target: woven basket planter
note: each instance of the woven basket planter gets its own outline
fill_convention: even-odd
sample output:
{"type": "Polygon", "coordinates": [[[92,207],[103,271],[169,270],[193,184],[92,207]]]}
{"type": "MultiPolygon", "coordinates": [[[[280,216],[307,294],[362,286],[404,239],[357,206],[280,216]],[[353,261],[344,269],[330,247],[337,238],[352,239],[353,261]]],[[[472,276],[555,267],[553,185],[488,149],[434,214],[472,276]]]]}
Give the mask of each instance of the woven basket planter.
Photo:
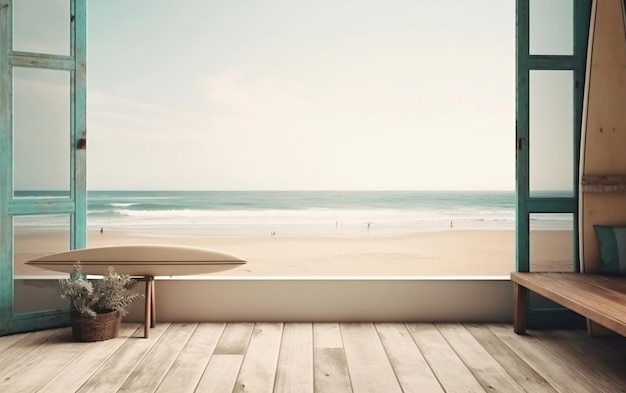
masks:
{"type": "Polygon", "coordinates": [[[122,317],[121,312],[117,311],[113,311],[108,313],[97,314],[95,317],[85,316],[73,312],[71,316],[72,331],[73,337],[75,341],[89,342],[98,341],[103,341],[117,337],[122,317]]]}

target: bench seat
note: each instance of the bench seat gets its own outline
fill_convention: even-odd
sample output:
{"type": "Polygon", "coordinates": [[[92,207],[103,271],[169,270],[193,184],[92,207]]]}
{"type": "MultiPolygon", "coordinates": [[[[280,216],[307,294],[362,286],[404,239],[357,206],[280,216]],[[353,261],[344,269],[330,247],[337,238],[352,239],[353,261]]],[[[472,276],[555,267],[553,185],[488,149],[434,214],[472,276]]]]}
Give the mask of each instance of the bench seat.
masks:
{"type": "Polygon", "coordinates": [[[626,277],[608,276],[570,272],[561,273],[523,272],[512,272],[511,279],[514,284],[514,331],[518,334],[525,334],[528,305],[528,292],[532,291],[565,307],[597,323],[626,337],[626,277]]]}

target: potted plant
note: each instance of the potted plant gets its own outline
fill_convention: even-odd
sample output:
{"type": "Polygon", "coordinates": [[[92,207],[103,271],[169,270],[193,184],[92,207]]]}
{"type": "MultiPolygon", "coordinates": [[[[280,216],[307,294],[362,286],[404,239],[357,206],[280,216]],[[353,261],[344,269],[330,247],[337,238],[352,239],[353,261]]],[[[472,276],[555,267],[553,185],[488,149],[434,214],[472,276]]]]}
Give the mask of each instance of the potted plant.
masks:
{"type": "Polygon", "coordinates": [[[72,307],[71,318],[73,338],[77,341],[100,341],[117,337],[122,316],[127,314],[127,308],[140,294],[132,290],[138,282],[127,275],[119,275],[110,266],[103,278],[93,283],[85,278],[79,262],[74,267],[69,279],[60,279],[60,293],[62,298],[69,301],[72,307]]]}

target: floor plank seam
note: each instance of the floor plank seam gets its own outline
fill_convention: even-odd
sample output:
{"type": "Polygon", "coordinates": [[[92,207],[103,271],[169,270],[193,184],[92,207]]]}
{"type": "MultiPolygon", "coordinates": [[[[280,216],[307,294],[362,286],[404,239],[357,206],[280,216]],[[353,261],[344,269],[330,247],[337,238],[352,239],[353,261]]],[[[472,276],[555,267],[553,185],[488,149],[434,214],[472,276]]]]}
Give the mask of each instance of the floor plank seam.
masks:
{"type": "Polygon", "coordinates": [[[343,327],[346,323],[338,323],[339,327],[339,332],[341,340],[341,345],[342,345],[341,349],[343,354],[343,356],[346,362],[346,369],[350,383],[351,390],[353,393],[354,389],[353,376],[350,369],[349,364],[347,361],[347,354],[345,349],[345,345],[343,327]]]}
{"type": "Polygon", "coordinates": [[[374,323],[373,325],[379,342],[386,356],[395,377],[398,385],[402,391],[403,392],[405,390],[399,377],[396,369],[390,359],[389,354],[388,348],[384,345],[382,338],[381,338],[379,329],[377,323],[374,323]]]}
{"type": "Polygon", "coordinates": [[[223,327],[217,339],[213,348],[212,352],[208,358],[204,367],[196,383],[194,388],[194,392],[196,392],[199,387],[202,380],[207,371],[208,368],[211,361],[216,354],[215,353],[218,346],[220,342],[224,336],[224,334],[228,325],[229,324],[225,322],[224,324],[223,322],[223,327]]]}
{"type": "Polygon", "coordinates": [[[281,349],[283,344],[285,331],[285,323],[281,323],[281,332],[280,339],[278,345],[277,367],[275,369],[273,377],[272,392],[275,392],[277,389],[277,384],[279,371],[279,367],[278,366],[280,363],[282,353],[281,349]]]}
{"type": "Polygon", "coordinates": [[[312,388],[311,393],[315,393],[316,384],[315,379],[315,352],[314,347],[315,349],[314,334],[314,325],[313,323],[309,323],[310,327],[311,337],[311,368],[310,370],[311,374],[312,388]]]}
{"type": "MultiPolygon", "coordinates": [[[[90,343],[90,344],[84,347],[82,351],[78,353],[68,362],[60,369],[49,377],[49,378],[38,387],[37,387],[36,391],[40,391],[42,389],[49,383],[58,375],[62,373],[65,370],[73,363],[82,355],[95,346],[96,343],[90,343]]],[[[90,379],[88,377],[86,380],[90,379]]]]}
{"type": "MultiPolygon", "coordinates": [[[[186,339],[185,344],[181,345],[178,354],[173,358],[171,360],[164,371],[160,376],[159,381],[156,383],[152,392],[156,392],[159,388],[165,378],[171,370],[172,367],[180,356],[186,345],[189,341],[198,327],[198,323],[193,323],[195,326],[193,330],[186,339]]],[[[192,323],[182,323],[183,328],[185,325],[189,325],[192,323]]],[[[162,335],[162,336],[166,336],[167,331],[162,335]]],[[[175,325],[171,324],[170,328],[175,325]]],[[[151,350],[155,348],[154,345],[151,350]]],[[[168,331],[170,330],[168,327],[168,331]]]]}
{"type": "MultiPolygon", "coordinates": [[[[567,366],[582,378],[595,387],[599,393],[614,393],[616,392],[606,390],[597,384],[592,378],[588,377],[588,373],[581,372],[578,366],[571,363],[572,362],[567,362],[567,366]]],[[[554,340],[550,337],[543,337],[544,333],[539,331],[539,338],[535,336],[535,341],[545,349],[551,353],[556,357],[563,358],[563,352],[560,353],[555,351],[552,346],[547,344],[546,340],[554,340]]],[[[591,358],[588,358],[588,361],[595,363],[599,367],[605,371],[610,372],[605,366],[591,358]]],[[[563,344],[564,351],[571,354],[572,351],[577,352],[576,350],[563,344]]]]}
{"type": "MultiPolygon", "coordinates": [[[[541,371],[536,369],[531,363],[529,363],[527,359],[517,351],[515,349],[512,345],[497,334],[493,330],[493,325],[487,325],[489,330],[499,341],[501,343],[509,350],[514,354],[525,364],[538,375],[547,382],[549,386],[551,386],[554,390],[558,392],[558,391],[550,382],[548,378],[547,380],[541,371]]],[[[512,326],[511,329],[512,331],[512,326]]]]}
{"type": "Polygon", "coordinates": [[[494,388],[488,384],[488,386],[485,386],[481,378],[473,368],[472,366],[468,364],[455,347],[441,330],[441,326],[446,325],[451,327],[454,323],[447,323],[445,324],[434,324],[435,328],[451,349],[459,360],[464,366],[480,387],[486,392],[494,388]]]}
{"type": "Polygon", "coordinates": [[[404,323],[405,326],[413,343],[424,359],[430,370],[433,375],[439,384],[442,390],[445,392],[445,386],[440,377],[435,371],[433,367],[432,363],[426,355],[415,339],[411,330],[410,326],[415,326],[422,323],[410,322],[412,323],[404,323]]]}
{"type": "Polygon", "coordinates": [[[77,391],[81,389],[90,379],[100,371],[109,360],[129,342],[134,338],[139,339],[140,335],[144,333],[143,324],[138,324],[136,328],[129,336],[125,338],[124,343],[121,345],[114,351],[103,361],[101,362],[100,367],[96,368],[89,378],[86,379],[77,390],[77,391]]]}
{"type": "MultiPolygon", "coordinates": [[[[513,329],[508,326],[506,331],[514,338],[514,342],[509,342],[509,340],[503,340],[507,346],[519,356],[524,362],[547,382],[555,391],[560,392],[569,393],[567,389],[560,386],[560,381],[555,381],[555,377],[547,371],[537,367],[531,359],[527,359],[526,356],[520,353],[520,347],[524,345],[516,345],[516,341],[525,342],[529,342],[534,347],[538,346],[545,349],[542,343],[533,334],[532,330],[528,331],[526,335],[513,335],[513,329]]],[[[560,365],[574,371],[576,375],[580,374],[568,364],[562,361],[561,360],[561,356],[555,354],[549,351],[550,354],[556,357],[560,365]]],[[[587,378],[583,379],[588,382],[587,378]]],[[[572,381],[564,381],[568,383],[572,381]]],[[[533,350],[536,354],[536,349],[533,350]]],[[[498,336],[497,332],[494,333],[498,336]]]]}
{"type": "Polygon", "coordinates": [[[150,342],[150,346],[148,348],[138,360],[135,363],[131,369],[127,371],[125,378],[115,387],[115,391],[119,391],[123,385],[127,382],[131,375],[154,348],[162,339],[172,326],[169,322],[167,327],[159,336],[156,341],[153,337],[147,338],[143,338],[143,330],[141,325],[138,329],[134,334],[140,334],[140,336],[130,336],[129,339],[148,340],[154,340],[150,342]]]}
{"type": "MultiPolygon", "coordinates": [[[[179,360],[185,349],[189,344],[192,339],[197,332],[200,326],[200,322],[195,322],[195,327],[194,329],[185,343],[182,347],[178,355],[174,360],[161,380],[154,390],[156,392],[162,387],[163,382],[172,371],[172,366],[179,360]]],[[[199,382],[199,378],[195,383],[194,392],[199,382]]],[[[200,377],[203,376],[201,372],[200,377]]],[[[208,366],[208,360],[207,363],[208,366]]],[[[206,364],[205,367],[206,370],[206,364]]]]}
{"type": "Polygon", "coordinates": [[[237,389],[237,385],[236,387],[237,382],[241,376],[241,372],[243,368],[250,344],[254,335],[254,333],[259,323],[255,322],[254,322],[250,331],[250,334],[248,335],[246,345],[243,351],[243,354],[241,362],[236,376],[234,381],[235,385],[233,387],[233,391],[234,393],[237,389]]]}
{"type": "MultiPolygon", "coordinates": [[[[463,326],[468,332],[478,343],[492,358],[505,372],[511,379],[511,380],[515,381],[522,391],[528,391],[520,382],[511,372],[510,367],[503,363],[498,358],[495,353],[494,353],[480,341],[478,337],[476,337],[472,331],[472,329],[468,329],[468,327],[479,326],[475,323],[462,323],[463,326]]],[[[510,349],[500,338],[496,336],[489,330],[492,335],[497,342],[502,346],[509,349],[511,355],[515,356],[515,360],[516,359],[524,364],[532,370],[535,371],[534,368],[530,367],[519,355],[510,349]]],[[[507,324],[508,328],[512,330],[513,328],[512,324],[507,324]]],[[[546,382],[545,379],[541,378],[546,382]]]]}

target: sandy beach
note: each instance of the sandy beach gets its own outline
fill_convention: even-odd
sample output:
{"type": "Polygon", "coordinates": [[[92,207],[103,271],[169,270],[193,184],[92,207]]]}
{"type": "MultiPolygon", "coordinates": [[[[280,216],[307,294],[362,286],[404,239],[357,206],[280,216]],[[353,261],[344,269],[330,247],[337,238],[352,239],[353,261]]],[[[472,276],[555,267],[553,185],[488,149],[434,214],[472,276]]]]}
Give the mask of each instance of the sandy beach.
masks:
{"type": "MultiPolygon", "coordinates": [[[[419,233],[395,236],[317,237],[258,236],[252,237],[183,237],[162,235],[149,236],[129,233],[97,232],[89,233],[88,246],[93,247],[129,244],[171,244],[210,248],[238,255],[247,260],[247,264],[232,270],[216,274],[230,276],[464,276],[470,275],[505,276],[515,269],[515,232],[508,230],[451,230],[447,231],[419,233]]],[[[531,232],[531,270],[570,270],[573,249],[571,231],[543,231],[531,232]]],[[[24,234],[16,236],[15,257],[15,275],[38,275],[55,274],[38,268],[22,265],[26,261],[40,256],[67,250],[67,237],[60,233],[24,234]]]]}

